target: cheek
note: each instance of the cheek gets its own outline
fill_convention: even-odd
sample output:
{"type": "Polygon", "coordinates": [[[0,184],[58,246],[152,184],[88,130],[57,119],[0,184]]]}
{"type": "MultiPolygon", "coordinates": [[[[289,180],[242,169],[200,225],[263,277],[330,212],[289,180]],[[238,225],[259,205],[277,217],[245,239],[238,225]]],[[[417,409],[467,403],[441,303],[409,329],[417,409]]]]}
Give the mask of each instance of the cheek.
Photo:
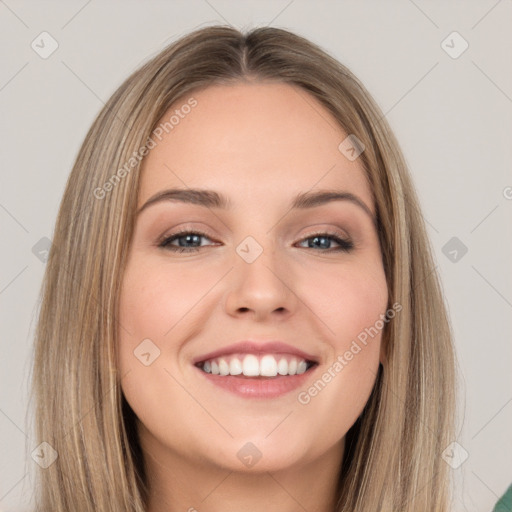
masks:
{"type": "Polygon", "coordinates": [[[163,414],[163,409],[169,407],[185,410],[190,407],[190,399],[173,378],[175,372],[174,359],[179,352],[181,345],[193,334],[189,323],[196,313],[194,306],[198,304],[205,291],[211,287],[212,277],[195,271],[179,272],[176,266],[168,266],[145,257],[133,257],[124,273],[119,306],[119,336],[117,344],[117,362],[122,381],[123,394],[143,425],[159,426],[172,432],[174,422],[163,414]]]}
{"type": "Polygon", "coordinates": [[[170,388],[169,376],[165,370],[183,342],[189,333],[181,332],[187,324],[186,320],[194,315],[194,306],[204,294],[205,286],[204,277],[192,272],[177,272],[175,268],[166,270],[162,264],[150,264],[142,258],[133,258],[125,271],[120,297],[119,310],[119,336],[117,344],[117,362],[120,373],[123,378],[123,389],[128,400],[134,408],[136,401],[148,400],[146,394],[154,394],[153,390],[170,388]]]}
{"type": "MultiPolygon", "coordinates": [[[[325,336],[337,353],[346,351],[353,340],[364,337],[364,333],[378,322],[382,315],[385,314],[388,300],[388,292],[385,274],[382,266],[376,262],[371,261],[339,268],[335,272],[331,269],[324,269],[308,272],[308,276],[304,281],[304,289],[312,308],[326,327],[325,336]]],[[[378,345],[380,337],[375,335],[376,341],[375,345],[378,345]]]]}
{"type": "Polygon", "coordinates": [[[127,340],[140,342],[144,338],[159,340],[168,339],[172,336],[171,332],[174,328],[200,300],[205,291],[211,286],[209,282],[212,278],[208,273],[191,271],[181,272],[174,268],[167,268],[163,265],[151,265],[141,262],[127,268],[123,281],[120,303],[120,323],[124,328],[121,333],[121,343],[120,350],[125,350],[127,340]]]}
{"type": "Polygon", "coordinates": [[[326,339],[330,341],[330,357],[319,371],[316,379],[309,388],[302,389],[297,400],[310,415],[320,418],[330,418],[322,427],[325,438],[336,439],[342,433],[346,433],[361,413],[372,391],[378,370],[382,333],[387,323],[382,321],[382,317],[386,315],[388,296],[387,284],[383,268],[377,261],[339,270],[335,274],[319,272],[310,275],[310,279],[315,281],[315,294],[309,296],[316,313],[328,328],[326,339]]]}

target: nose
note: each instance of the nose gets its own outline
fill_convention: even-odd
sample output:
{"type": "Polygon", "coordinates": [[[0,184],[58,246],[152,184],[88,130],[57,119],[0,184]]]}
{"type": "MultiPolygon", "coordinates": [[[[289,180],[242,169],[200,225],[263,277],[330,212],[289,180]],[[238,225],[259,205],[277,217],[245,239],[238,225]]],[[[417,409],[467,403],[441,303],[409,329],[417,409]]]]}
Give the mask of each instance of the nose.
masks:
{"type": "Polygon", "coordinates": [[[232,271],[229,275],[229,290],[226,298],[225,307],[228,314],[232,316],[249,316],[256,321],[262,321],[266,319],[281,318],[286,318],[294,314],[297,307],[298,299],[293,288],[293,280],[289,268],[285,270],[282,264],[278,264],[275,257],[275,252],[264,251],[252,264],[238,258],[232,271]]]}

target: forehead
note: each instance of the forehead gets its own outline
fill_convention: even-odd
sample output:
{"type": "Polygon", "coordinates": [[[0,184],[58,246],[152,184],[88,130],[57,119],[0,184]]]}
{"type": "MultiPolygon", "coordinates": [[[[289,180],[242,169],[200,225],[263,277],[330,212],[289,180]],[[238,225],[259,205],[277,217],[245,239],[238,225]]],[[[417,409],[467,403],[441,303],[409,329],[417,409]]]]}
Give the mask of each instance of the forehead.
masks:
{"type": "Polygon", "coordinates": [[[268,201],[284,200],[298,193],[318,188],[324,189],[335,188],[358,194],[373,211],[371,191],[359,159],[350,162],[337,148],[347,136],[335,118],[318,100],[301,88],[283,83],[243,82],[231,85],[213,85],[185,96],[176,102],[161,119],[159,125],[159,137],[151,136],[156,145],[144,159],[139,194],[139,206],[152,195],[166,188],[207,188],[221,190],[235,203],[253,197],[268,201]]]}

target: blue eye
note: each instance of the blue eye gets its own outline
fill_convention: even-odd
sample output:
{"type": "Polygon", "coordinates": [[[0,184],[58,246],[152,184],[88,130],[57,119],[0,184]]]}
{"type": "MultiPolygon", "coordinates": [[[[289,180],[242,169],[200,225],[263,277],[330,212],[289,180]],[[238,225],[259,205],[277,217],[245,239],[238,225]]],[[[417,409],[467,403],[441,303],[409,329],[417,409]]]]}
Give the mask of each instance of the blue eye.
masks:
{"type": "MultiPolygon", "coordinates": [[[[205,239],[212,240],[205,234],[200,232],[184,231],[172,235],[164,239],[158,246],[174,252],[196,252],[202,247],[209,244],[202,244],[201,239],[205,239]],[[177,245],[172,242],[178,241],[177,245]]],[[[326,233],[317,233],[302,240],[300,243],[308,242],[307,249],[319,249],[323,252],[349,252],[354,249],[354,244],[349,240],[341,238],[334,234],[326,233]],[[333,242],[339,247],[331,247],[333,242]]]]}
{"type": "Polygon", "coordinates": [[[334,234],[324,233],[319,233],[302,240],[302,243],[312,241],[309,243],[307,248],[319,248],[325,250],[322,252],[338,252],[343,251],[348,252],[354,249],[354,244],[350,240],[346,240],[341,238],[334,234]],[[333,241],[338,247],[332,248],[331,245],[333,241]]]}
{"type": "Polygon", "coordinates": [[[173,235],[164,239],[158,246],[177,252],[194,252],[198,250],[198,248],[202,246],[201,242],[201,238],[206,238],[210,240],[205,234],[199,232],[195,232],[183,231],[185,232],[180,232],[173,235]],[[175,241],[178,241],[178,246],[170,244],[175,241]],[[189,244],[199,244],[197,245],[187,245],[189,244]]]}

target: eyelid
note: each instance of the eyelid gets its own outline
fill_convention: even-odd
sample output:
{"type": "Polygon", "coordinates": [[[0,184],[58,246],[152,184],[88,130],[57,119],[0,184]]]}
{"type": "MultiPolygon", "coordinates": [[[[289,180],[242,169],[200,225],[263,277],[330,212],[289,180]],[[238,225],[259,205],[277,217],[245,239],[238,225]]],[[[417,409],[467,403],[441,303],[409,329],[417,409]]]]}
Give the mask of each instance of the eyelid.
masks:
{"type": "Polygon", "coordinates": [[[160,247],[160,244],[173,237],[177,237],[180,235],[189,234],[193,233],[202,236],[211,240],[212,241],[217,241],[214,236],[208,229],[204,228],[195,228],[189,225],[185,225],[184,227],[180,227],[177,231],[171,231],[170,233],[167,231],[156,240],[156,245],[160,247]]]}
{"type": "Polygon", "coordinates": [[[312,226],[310,226],[306,229],[310,229],[313,231],[306,231],[305,234],[301,235],[301,239],[302,239],[317,235],[324,235],[328,234],[329,235],[338,237],[347,240],[351,240],[351,237],[346,230],[342,229],[338,227],[321,227],[326,225],[324,224],[319,224],[312,226]]]}

